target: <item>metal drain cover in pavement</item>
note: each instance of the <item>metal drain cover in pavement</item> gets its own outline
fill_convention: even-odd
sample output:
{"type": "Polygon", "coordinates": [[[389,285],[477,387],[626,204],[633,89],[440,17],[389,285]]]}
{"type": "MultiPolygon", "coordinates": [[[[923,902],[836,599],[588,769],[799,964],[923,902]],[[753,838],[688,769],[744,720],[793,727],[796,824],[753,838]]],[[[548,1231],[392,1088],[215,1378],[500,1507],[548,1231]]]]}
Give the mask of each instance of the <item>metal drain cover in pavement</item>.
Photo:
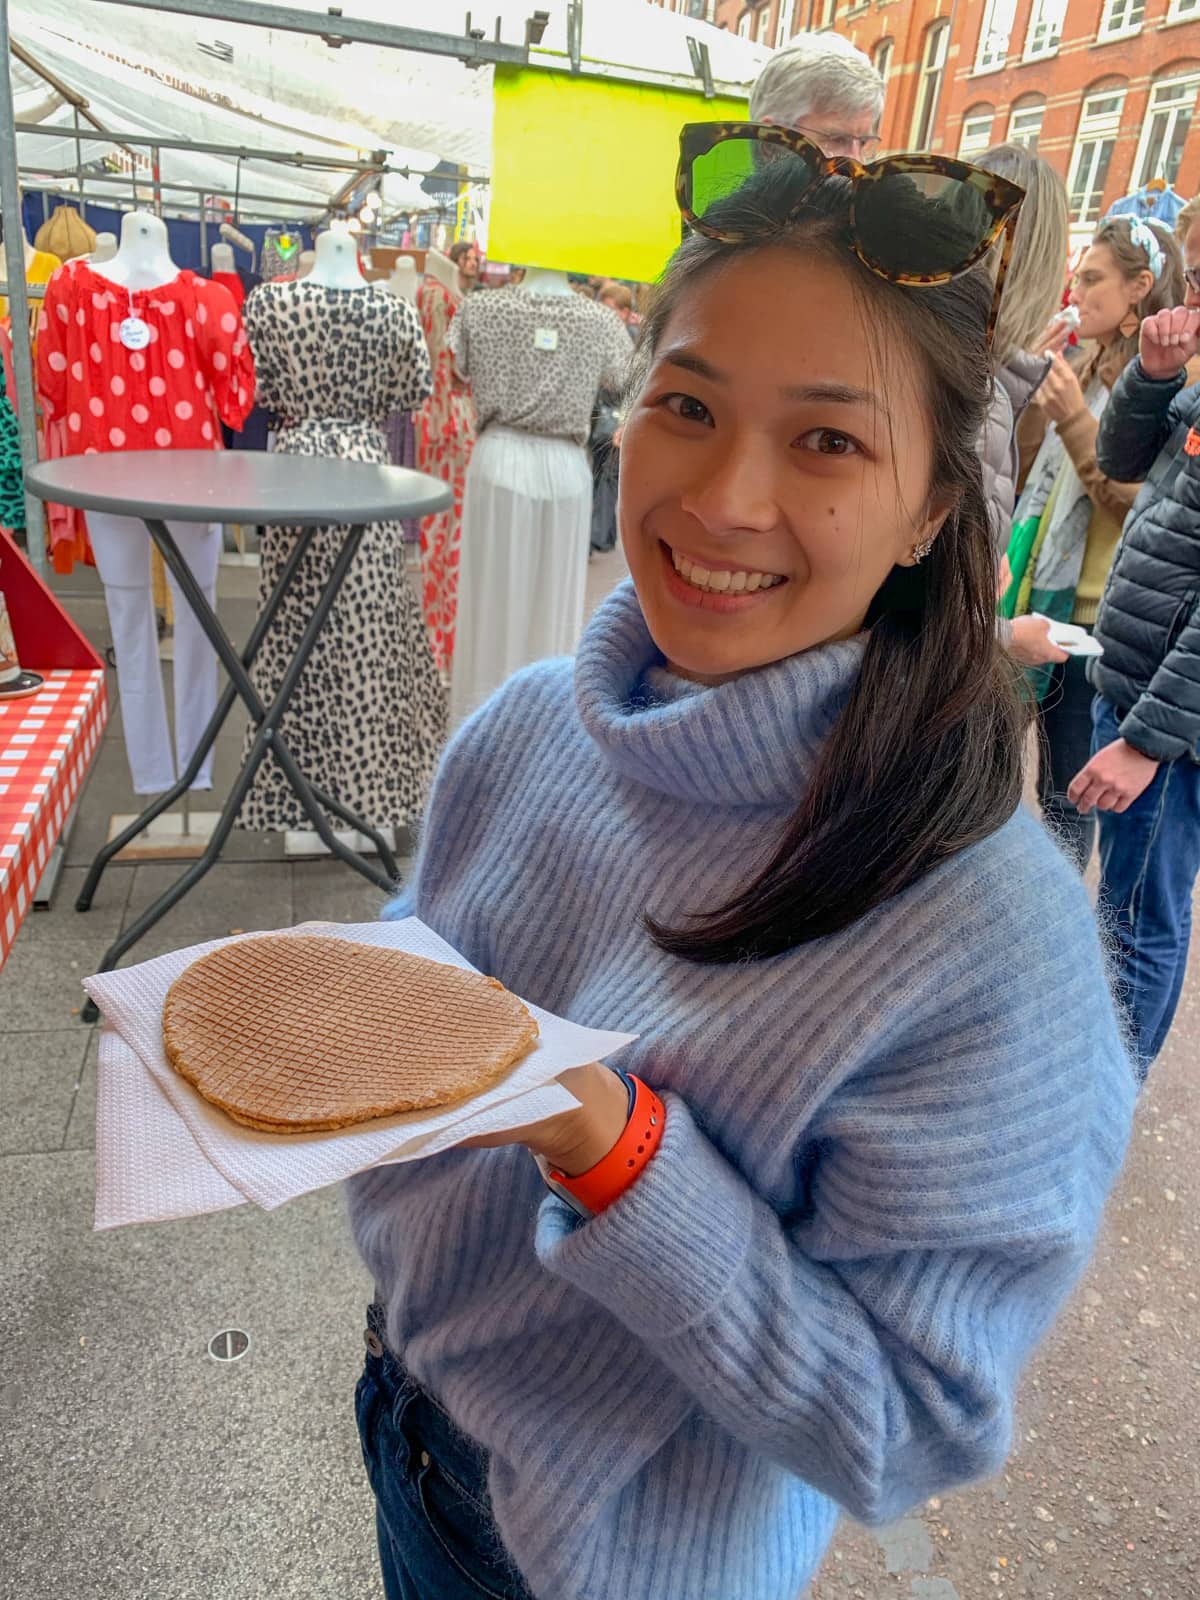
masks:
{"type": "Polygon", "coordinates": [[[215,1334],[208,1343],[208,1353],[215,1360],[223,1362],[236,1361],[246,1354],[250,1347],[250,1338],[244,1331],[236,1329],[227,1329],[215,1334]]]}

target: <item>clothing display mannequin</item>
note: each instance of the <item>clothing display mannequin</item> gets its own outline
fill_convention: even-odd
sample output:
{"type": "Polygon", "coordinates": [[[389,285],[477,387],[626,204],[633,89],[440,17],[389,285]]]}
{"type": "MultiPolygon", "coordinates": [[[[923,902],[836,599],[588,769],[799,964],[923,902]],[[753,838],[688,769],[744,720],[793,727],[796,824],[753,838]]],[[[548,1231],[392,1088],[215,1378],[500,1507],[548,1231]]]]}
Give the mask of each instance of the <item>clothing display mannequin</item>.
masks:
{"type": "Polygon", "coordinates": [[[423,608],[435,659],[444,674],[452,671],[455,642],[461,522],[467,470],[475,440],[475,410],[469,387],[456,369],[446,336],[462,301],[455,265],[437,250],[427,251],[425,276],[416,297],[433,368],[433,393],[415,420],[418,469],[450,484],[454,498],[448,510],[422,520],[420,527],[423,608]]]}
{"type": "Polygon", "coordinates": [[[94,247],[89,257],[90,264],[95,265],[108,261],[117,253],[118,243],[116,235],[107,231],[97,233],[94,247]]]}
{"type": "Polygon", "coordinates": [[[414,305],[417,303],[418,285],[416,266],[411,256],[400,256],[396,262],[385,286],[394,294],[414,305]]]}
{"type": "Polygon", "coordinates": [[[212,281],[219,284],[229,292],[239,310],[243,307],[246,296],[246,289],[241,276],[238,272],[232,247],[226,243],[217,243],[212,246],[210,253],[210,274],[212,281]]]}
{"type": "Polygon", "coordinates": [[[339,229],[331,228],[319,236],[316,242],[313,266],[307,277],[311,283],[333,289],[350,290],[361,289],[367,286],[360,267],[357,249],[353,235],[339,229]]]}
{"type": "MultiPolygon", "coordinates": [[[[165,226],[156,216],[134,212],[125,217],[117,253],[105,262],[71,261],[48,284],[38,353],[38,384],[44,412],[64,443],[62,455],[145,449],[220,449],[219,422],[240,428],[253,401],[254,377],[249,347],[232,299],[225,289],[177,267],[170,256],[165,226]]],[[[157,793],[174,785],[217,701],[217,662],[211,646],[171,577],[175,621],[175,739],[172,751],[158,651],[151,582],[151,544],[141,521],[92,512],[87,517],[92,546],[105,593],[116,658],[127,755],[136,793],[157,793]]],[[[220,526],[172,523],[172,536],[213,605],[221,539],[220,526]]],[[[212,787],[211,758],[197,775],[193,788],[212,787]]]]}
{"type": "Polygon", "coordinates": [[[597,392],[623,386],[632,348],[623,324],[611,309],[573,292],[563,273],[531,270],[522,285],[467,297],[450,328],[449,341],[459,371],[472,383],[480,430],[466,478],[458,595],[458,640],[451,690],[451,727],[471,713],[510,673],[539,658],[573,652],[583,623],[593,481],[585,449],[597,392]]]}
{"type": "MultiPolygon", "coordinates": [[[[405,575],[400,524],[382,523],[368,527],[336,603],[283,719],[282,732],[304,775],[380,829],[401,829],[418,815],[444,738],[445,696],[428,645],[419,606],[405,575]]],[[[351,237],[331,232],[320,236],[313,273],[297,281],[263,283],[247,298],[245,317],[257,367],[260,401],[279,417],[278,453],[388,464],[390,457],[381,426],[391,411],[411,409],[429,393],[429,363],[417,313],[380,284],[367,284],[360,275],[351,237]],[[330,286],[330,276],[349,280],[346,287],[330,286]]],[[[251,670],[259,694],[270,703],[348,530],[319,529],[251,670]]],[[[312,832],[311,824],[272,757],[267,759],[243,805],[238,825],[253,829],[312,832]]],[[[273,590],[298,530],[270,525],[262,531],[260,605],[273,590]]]]}

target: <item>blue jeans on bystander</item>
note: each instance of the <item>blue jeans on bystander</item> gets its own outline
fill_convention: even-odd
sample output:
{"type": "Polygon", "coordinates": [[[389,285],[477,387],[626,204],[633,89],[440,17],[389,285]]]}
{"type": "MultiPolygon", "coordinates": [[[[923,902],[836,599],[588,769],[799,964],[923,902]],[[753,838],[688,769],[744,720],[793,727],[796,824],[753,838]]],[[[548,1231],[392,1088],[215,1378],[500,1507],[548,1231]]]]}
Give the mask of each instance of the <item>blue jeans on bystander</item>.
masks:
{"type": "MultiPolygon", "coordinates": [[[[1161,764],[1150,786],[1124,813],[1100,812],[1101,907],[1112,923],[1118,944],[1118,988],[1131,1020],[1138,1071],[1143,1078],[1163,1045],[1175,1015],[1187,965],[1193,889],[1200,871],[1200,765],[1186,757],[1161,764]]],[[[1118,709],[1100,695],[1093,702],[1093,753],[1120,737],[1118,709]]]]}
{"type": "Polygon", "coordinates": [[[488,1506],[486,1454],[457,1429],[445,1411],[420,1389],[383,1343],[383,1315],[378,1305],[368,1312],[366,1364],[356,1390],[356,1415],[366,1469],[376,1500],[376,1525],[385,1596],[395,1600],[533,1600],[505,1551],[488,1506]]]}

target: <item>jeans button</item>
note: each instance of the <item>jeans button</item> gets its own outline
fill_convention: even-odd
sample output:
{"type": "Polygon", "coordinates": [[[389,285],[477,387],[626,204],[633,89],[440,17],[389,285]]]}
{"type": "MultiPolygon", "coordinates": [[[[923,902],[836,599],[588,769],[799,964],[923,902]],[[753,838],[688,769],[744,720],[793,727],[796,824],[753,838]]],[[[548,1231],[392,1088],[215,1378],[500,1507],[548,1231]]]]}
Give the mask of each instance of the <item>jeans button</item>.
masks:
{"type": "Polygon", "coordinates": [[[370,1355],[377,1358],[383,1356],[384,1348],[381,1341],[372,1329],[368,1328],[364,1333],[364,1340],[366,1348],[370,1355]]]}
{"type": "Polygon", "coordinates": [[[430,1464],[431,1459],[427,1451],[422,1451],[420,1457],[420,1464],[422,1468],[428,1468],[430,1464]]]}

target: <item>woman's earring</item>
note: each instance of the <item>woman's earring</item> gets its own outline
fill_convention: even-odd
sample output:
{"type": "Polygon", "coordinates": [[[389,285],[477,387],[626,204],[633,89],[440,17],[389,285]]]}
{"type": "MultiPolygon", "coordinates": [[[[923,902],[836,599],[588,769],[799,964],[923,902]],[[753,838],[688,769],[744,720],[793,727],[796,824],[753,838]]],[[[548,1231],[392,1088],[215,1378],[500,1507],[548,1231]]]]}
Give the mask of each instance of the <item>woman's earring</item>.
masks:
{"type": "Polygon", "coordinates": [[[934,546],[936,536],[932,536],[913,547],[912,553],[915,563],[919,564],[929,555],[934,546]]]}
{"type": "Polygon", "coordinates": [[[1118,330],[1123,337],[1127,339],[1132,338],[1138,331],[1140,327],[1140,319],[1132,305],[1126,316],[1118,326],[1118,330]]]}

